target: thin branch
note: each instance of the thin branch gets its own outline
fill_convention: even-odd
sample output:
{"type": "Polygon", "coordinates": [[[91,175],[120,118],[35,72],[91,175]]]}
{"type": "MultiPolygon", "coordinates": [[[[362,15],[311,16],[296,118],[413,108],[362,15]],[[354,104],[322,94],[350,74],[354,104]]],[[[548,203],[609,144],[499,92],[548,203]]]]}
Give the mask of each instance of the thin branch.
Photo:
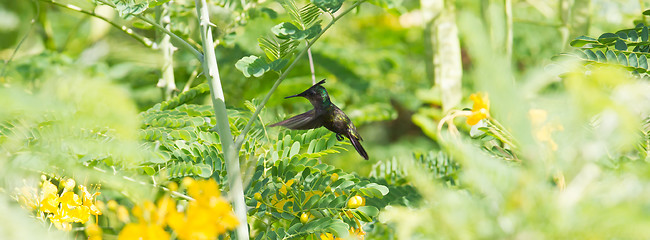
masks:
{"type": "Polygon", "coordinates": [[[119,25],[107,18],[90,11],[84,10],[77,6],[70,4],[59,3],[54,0],[38,0],[44,2],[45,2],[61,7],[82,13],[91,16],[95,17],[108,23],[114,27],[122,31],[128,35],[132,37],[146,46],[151,48],[153,45],[153,41],[145,37],[141,36],[137,34],[130,28],[123,25],[119,25]]]}
{"type": "MultiPolygon", "coordinates": [[[[178,44],[180,48],[190,51],[199,61],[203,61],[203,54],[196,49],[186,41],[159,24],[153,20],[148,18],[141,14],[136,14],[135,17],[148,23],[171,37],[171,40],[178,44]]],[[[104,0],[97,0],[97,1],[109,6],[116,9],[116,5],[111,2],[104,0]]]]}
{"type": "Polygon", "coordinates": [[[293,61],[276,81],[272,87],[263,99],[261,103],[257,106],[255,111],[248,122],[244,129],[242,130],[240,135],[236,138],[235,145],[235,149],[239,150],[242,145],[246,135],[252,126],[254,121],[260,113],[262,109],[268,101],[272,95],[281,83],[288,75],[291,70],[295,67],[298,61],[311,47],[331,26],[345,15],[357,7],[366,0],[360,0],[353,5],[349,8],[344,11],[338,16],[333,18],[327,26],[323,28],[321,32],[310,41],[308,41],[307,47],[300,52],[293,61]]]}
{"type": "MultiPolygon", "coordinates": [[[[157,187],[165,191],[170,193],[170,195],[185,199],[186,200],[190,201],[194,200],[193,198],[177,191],[174,191],[168,188],[163,186],[142,181],[129,177],[125,176],[120,176],[121,178],[131,182],[137,183],[146,186],[150,186],[157,187]]],[[[94,170],[104,173],[109,173],[105,170],[97,167],[93,167],[94,170]]],[[[115,173],[112,174],[115,175],[115,173]]]]}
{"type": "Polygon", "coordinates": [[[314,64],[311,51],[309,47],[307,50],[307,52],[310,66],[312,81],[312,85],[314,85],[316,84],[315,71],[314,64]]]}
{"type": "MultiPolygon", "coordinates": [[[[39,17],[40,13],[40,9],[39,4],[35,3],[36,12],[31,22],[30,27],[23,37],[19,42],[9,58],[6,60],[0,72],[0,78],[4,78],[5,74],[5,71],[8,66],[13,59],[20,48],[31,32],[35,25],[36,19],[39,17]]],[[[2,79],[0,79],[0,81],[5,81],[2,79]]]]}

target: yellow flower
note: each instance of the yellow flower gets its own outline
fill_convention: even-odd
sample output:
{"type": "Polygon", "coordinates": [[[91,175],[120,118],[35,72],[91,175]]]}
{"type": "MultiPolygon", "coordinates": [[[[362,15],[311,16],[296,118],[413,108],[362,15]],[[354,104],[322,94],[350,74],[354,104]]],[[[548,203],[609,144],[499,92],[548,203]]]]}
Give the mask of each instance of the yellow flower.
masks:
{"type": "Polygon", "coordinates": [[[70,224],[69,217],[65,214],[58,212],[60,213],[54,214],[50,214],[48,217],[54,226],[58,229],[66,231],[70,231],[72,229],[72,225],[70,224]]]}
{"type": "Polygon", "coordinates": [[[59,200],[63,205],[64,206],[69,208],[73,207],[80,206],[82,202],[78,195],[72,192],[65,192],[59,199],[59,200]]]}
{"type": "Polygon", "coordinates": [[[100,215],[101,213],[98,207],[93,204],[95,197],[100,193],[90,194],[83,185],[79,185],[82,195],[81,197],[73,192],[75,184],[74,179],[69,179],[62,181],[63,191],[59,197],[58,192],[58,188],[44,177],[41,187],[41,197],[38,209],[43,212],[53,225],[59,229],[68,231],[71,230],[71,222],[78,222],[83,223],[88,221],[91,215],[100,215]]]}
{"type": "MultiPolygon", "coordinates": [[[[183,179],[182,185],[187,188],[188,195],[194,199],[189,201],[185,212],[180,212],[176,209],[177,204],[175,200],[168,196],[164,196],[155,203],[146,201],[139,205],[133,207],[132,212],[133,216],[137,219],[137,223],[129,223],[119,234],[118,239],[168,239],[170,235],[163,230],[167,227],[174,231],[177,238],[182,240],[187,239],[215,239],[220,235],[227,231],[235,228],[239,223],[233,213],[230,205],[226,200],[221,197],[218,186],[214,180],[210,180],[196,181],[190,178],[183,179]]],[[[128,221],[128,211],[122,206],[117,206],[118,218],[124,222],[128,221]]]]}
{"type": "Polygon", "coordinates": [[[68,179],[63,182],[64,184],[64,188],[66,191],[70,191],[74,188],[76,183],[75,183],[74,179],[70,179],[72,178],[68,179]]]}
{"type": "Polygon", "coordinates": [[[59,201],[58,197],[55,195],[48,195],[42,200],[40,206],[40,210],[46,213],[56,213],[58,209],[59,201]]]}
{"type": "Polygon", "coordinates": [[[234,229],[239,223],[232,211],[230,204],[220,196],[220,192],[218,186],[214,180],[204,180],[200,181],[193,181],[187,184],[187,192],[194,200],[189,202],[186,215],[178,214],[171,211],[166,218],[169,225],[177,234],[180,239],[213,239],[229,230],[234,229]]]}
{"type": "Polygon", "coordinates": [[[129,223],[121,231],[118,236],[118,240],[160,240],[169,239],[171,235],[164,230],[162,226],[156,224],[146,223],[129,223]]]}
{"type": "Polygon", "coordinates": [[[79,187],[80,191],[81,189],[83,206],[84,206],[88,207],[91,214],[94,215],[101,215],[101,213],[100,208],[95,205],[94,201],[96,198],[100,193],[101,192],[97,192],[93,194],[90,194],[86,187],[82,185],[79,185],[79,187]]]}
{"type": "Polygon", "coordinates": [[[58,190],[56,186],[47,180],[42,183],[41,197],[40,210],[47,213],[53,213],[57,212],[59,201],[58,196],[57,194],[58,190]]]}
{"type": "Polygon", "coordinates": [[[471,114],[468,116],[467,123],[469,125],[476,125],[479,121],[488,117],[489,115],[489,100],[487,94],[483,97],[481,93],[470,94],[470,99],[474,102],[473,106],[471,110],[471,114]]]}
{"type": "Polygon", "coordinates": [[[44,198],[47,196],[52,195],[56,195],[58,192],[58,188],[53,184],[49,181],[47,181],[47,180],[43,182],[42,187],[42,197],[44,198]]]}

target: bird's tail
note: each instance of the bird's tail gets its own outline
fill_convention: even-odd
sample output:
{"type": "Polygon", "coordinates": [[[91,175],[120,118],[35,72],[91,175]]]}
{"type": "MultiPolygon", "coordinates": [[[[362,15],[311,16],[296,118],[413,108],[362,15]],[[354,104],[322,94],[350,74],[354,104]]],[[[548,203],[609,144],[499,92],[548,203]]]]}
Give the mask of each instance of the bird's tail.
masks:
{"type": "Polygon", "coordinates": [[[358,138],[349,133],[348,132],[348,137],[350,140],[356,151],[366,160],[370,159],[367,153],[361,144],[358,138]]]}

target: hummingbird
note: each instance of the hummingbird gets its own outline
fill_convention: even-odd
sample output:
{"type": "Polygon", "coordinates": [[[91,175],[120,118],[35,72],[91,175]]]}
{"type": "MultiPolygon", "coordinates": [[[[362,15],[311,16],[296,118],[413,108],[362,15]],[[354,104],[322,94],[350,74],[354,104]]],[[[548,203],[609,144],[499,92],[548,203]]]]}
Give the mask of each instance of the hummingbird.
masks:
{"type": "Polygon", "coordinates": [[[356,150],[364,159],[368,160],[369,158],[367,153],[360,143],[362,139],[353,123],[345,113],[330,101],[329,95],[326,89],[321,85],[325,83],[325,78],[301,93],[294,95],[285,97],[285,99],[296,97],[303,97],[309,100],[314,108],[304,113],[297,115],[285,120],[269,125],[269,127],[282,126],[290,129],[299,130],[315,129],[320,127],[324,127],[335,133],[338,141],[342,141],[346,136],[356,150]]]}

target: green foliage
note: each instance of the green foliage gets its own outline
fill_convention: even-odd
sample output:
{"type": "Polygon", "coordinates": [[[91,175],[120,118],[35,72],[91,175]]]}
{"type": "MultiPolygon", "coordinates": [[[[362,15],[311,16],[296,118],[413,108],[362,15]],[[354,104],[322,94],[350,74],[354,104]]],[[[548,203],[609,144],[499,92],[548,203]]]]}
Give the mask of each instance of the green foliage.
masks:
{"type": "Polygon", "coordinates": [[[300,41],[312,39],[322,32],[319,17],[321,13],[317,7],[312,4],[307,4],[299,9],[294,0],[285,0],[281,4],[289,14],[293,22],[283,22],[270,29],[274,33],[274,37],[262,37],[258,38],[259,46],[265,53],[270,63],[259,57],[255,56],[250,56],[242,58],[236,63],[236,67],[247,77],[253,76],[258,77],[262,76],[265,72],[272,71],[281,72],[292,56],[294,51],[300,43],[300,41]]]}
{"type": "MultiPolygon", "coordinates": [[[[228,125],[234,136],[239,136],[248,122],[255,121],[239,152],[251,231],[256,239],[319,239],[328,232],[343,238],[351,229],[365,231],[367,239],[403,239],[420,238],[477,239],[648,238],[646,210],[648,177],[647,162],[650,137],[647,102],[648,42],[647,22],[595,38],[582,36],[572,42],[580,62],[555,62],[567,68],[537,68],[565,46],[569,38],[590,30],[611,29],[619,23],[601,23],[616,18],[631,20],[621,11],[590,19],[589,14],[603,10],[587,1],[570,1],[556,6],[543,1],[521,1],[511,6],[514,23],[509,26],[503,18],[508,1],[458,1],[451,3],[460,15],[465,92],[487,91],[491,101],[490,119],[471,130],[459,116],[460,139],[437,133],[438,121],[445,115],[440,109],[440,92],[431,91],[433,80],[429,75],[426,24],[418,1],[369,0],[374,5],[392,10],[392,15],[379,8],[364,8],[339,19],[349,3],[340,0],[290,1],[247,1],[221,0],[209,1],[219,67],[229,116],[228,125]],[[311,47],[315,76],[328,78],[332,99],[350,115],[362,134],[373,159],[361,165],[346,141],[339,142],[327,129],[296,131],[264,128],[265,122],[306,109],[308,103],[283,101],[278,96],[292,95],[309,83],[311,70],[306,59],[294,59],[296,50],[315,41],[327,29],[333,30],[311,47]],[[263,96],[272,85],[276,75],[267,72],[286,73],[287,78],[255,119],[250,119],[263,96]],[[366,198],[366,205],[351,209],[346,202],[356,195],[366,198]],[[415,148],[413,139],[424,139],[422,131],[433,139],[415,148]],[[515,43],[508,52],[504,36],[509,33],[515,43]],[[339,21],[331,27],[323,24],[330,16],[339,21]],[[544,118],[531,116],[531,109],[545,112],[544,118]],[[482,16],[481,21],[467,21],[467,15],[482,16]]],[[[162,24],[192,48],[200,49],[196,12],[191,1],[144,1],[138,0],[74,1],[78,6],[43,0],[36,12],[31,4],[19,1],[0,4],[1,58],[5,60],[0,75],[0,171],[3,175],[0,188],[10,191],[23,178],[36,179],[41,173],[103,183],[101,198],[137,203],[166,182],[180,182],[183,177],[216,179],[225,195],[231,195],[220,138],[214,131],[213,107],[202,102],[210,89],[202,76],[199,60],[176,40],[172,67],[179,91],[162,98],[156,84],[168,63],[160,61],[159,44],[166,35],[154,24],[162,24]],[[99,21],[101,15],[114,27],[108,30],[99,21]],[[139,115],[130,98],[141,108],[139,115]]],[[[114,238],[119,230],[110,224],[102,225],[107,238],[114,238]]],[[[6,238],[43,238],[35,235],[11,237],[6,238]]],[[[5,216],[16,216],[12,211],[0,210],[5,216]]]]}
{"type": "Polygon", "coordinates": [[[324,11],[331,12],[329,13],[334,13],[340,9],[343,3],[343,0],[312,0],[313,4],[324,11]]]}
{"type": "Polygon", "coordinates": [[[596,39],[585,36],[578,37],[571,42],[571,46],[581,49],[572,55],[590,63],[611,63],[620,65],[625,67],[631,71],[635,71],[639,73],[644,73],[648,71],[649,67],[647,58],[650,51],[648,36],[648,27],[640,22],[635,28],[619,30],[615,33],[605,33],[596,39]]]}
{"type": "MultiPolygon", "coordinates": [[[[332,233],[339,237],[346,237],[350,228],[361,228],[360,222],[370,222],[378,213],[378,206],[370,205],[352,209],[346,206],[351,197],[358,195],[368,199],[369,204],[372,198],[381,204],[381,200],[389,191],[388,187],[365,180],[361,180],[353,174],[349,174],[332,166],[318,163],[317,159],[311,159],[289,154],[285,160],[275,161],[266,161],[262,158],[256,168],[253,178],[247,191],[247,196],[251,197],[247,204],[254,208],[249,212],[257,219],[254,224],[259,226],[257,239],[274,239],[275,235],[281,239],[292,239],[328,233],[332,233]],[[308,222],[301,222],[301,213],[310,216],[308,222]],[[333,178],[332,174],[336,174],[339,178],[333,178]],[[254,194],[260,194],[257,198],[254,194]]],[[[333,135],[330,139],[336,139],[333,135]]]]}

